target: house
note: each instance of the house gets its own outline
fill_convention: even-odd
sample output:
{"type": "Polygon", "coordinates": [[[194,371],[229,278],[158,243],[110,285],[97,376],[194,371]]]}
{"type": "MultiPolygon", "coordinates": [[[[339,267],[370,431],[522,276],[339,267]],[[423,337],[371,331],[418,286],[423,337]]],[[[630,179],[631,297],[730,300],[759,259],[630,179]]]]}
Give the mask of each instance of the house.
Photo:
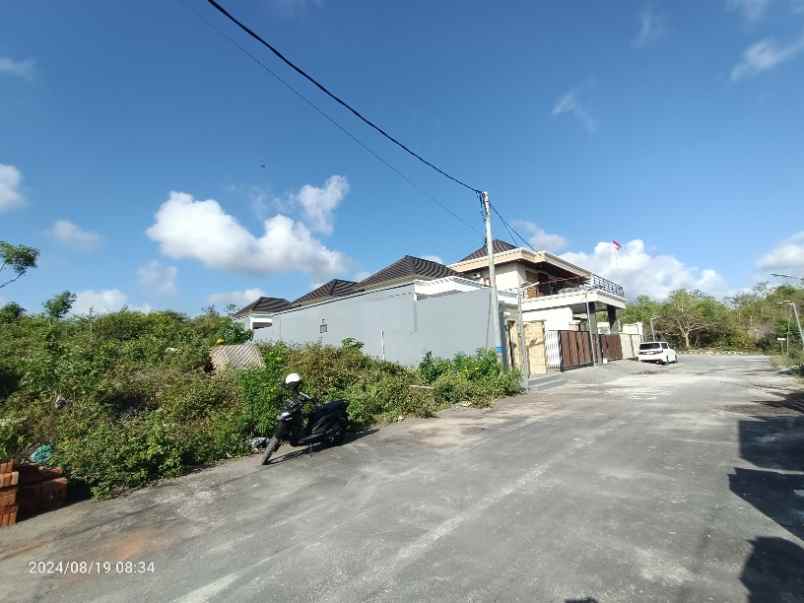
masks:
{"type": "MultiPolygon", "coordinates": [[[[546,251],[537,251],[515,246],[505,241],[495,240],[493,244],[494,261],[498,290],[522,291],[523,321],[544,321],[546,330],[585,330],[589,328],[596,333],[596,312],[605,311],[612,332],[617,332],[617,311],[626,308],[624,292],[621,286],[546,251]]],[[[488,258],[485,244],[450,267],[454,271],[487,284],[489,280],[488,258]]]]}
{"type": "Polygon", "coordinates": [[[258,299],[242,308],[233,314],[232,317],[240,322],[248,329],[253,330],[271,326],[273,314],[290,306],[290,302],[284,298],[264,297],[259,297],[258,299]]]}
{"type": "MultiPolygon", "coordinates": [[[[462,352],[471,354],[480,348],[494,349],[499,341],[493,329],[488,260],[485,245],[449,266],[421,258],[407,255],[358,282],[334,279],[290,302],[280,300],[270,309],[256,301],[234,315],[245,323],[254,325],[257,341],[283,341],[295,344],[315,342],[337,345],[346,337],[360,340],[369,355],[407,365],[416,365],[427,352],[446,357],[462,352]]],[[[597,334],[596,314],[605,311],[613,333],[618,332],[617,312],[626,306],[622,287],[546,251],[534,251],[495,239],[493,246],[502,336],[507,360],[521,368],[523,358],[527,358],[526,373],[532,375],[546,372],[550,366],[565,366],[560,360],[550,359],[560,352],[556,337],[559,332],[575,332],[573,340],[584,346],[582,332],[597,334]],[[556,341],[552,353],[548,344],[551,337],[556,341]],[[528,353],[520,352],[520,344],[525,345],[528,353]]],[[[595,357],[591,351],[578,362],[595,357]]]]}
{"type": "MultiPolygon", "coordinates": [[[[466,278],[442,264],[413,256],[405,256],[359,282],[348,285],[325,284],[272,314],[270,327],[255,331],[256,341],[281,341],[300,344],[313,342],[336,345],[348,337],[362,341],[366,352],[376,357],[415,366],[428,351],[440,356],[451,356],[460,351],[471,353],[480,348],[494,347],[489,289],[481,283],[466,278]]],[[[508,303],[515,303],[515,297],[507,295],[508,303]]]]}

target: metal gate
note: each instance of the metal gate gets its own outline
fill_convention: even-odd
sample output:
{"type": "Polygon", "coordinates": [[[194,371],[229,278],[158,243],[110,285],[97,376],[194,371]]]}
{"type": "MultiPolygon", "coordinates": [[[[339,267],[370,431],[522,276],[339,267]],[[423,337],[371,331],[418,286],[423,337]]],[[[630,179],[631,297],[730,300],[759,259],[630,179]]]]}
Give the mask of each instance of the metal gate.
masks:
{"type": "Polygon", "coordinates": [[[556,332],[558,333],[561,362],[561,371],[592,365],[593,359],[589,331],[577,331],[561,330],[556,332]]]}
{"type": "Polygon", "coordinates": [[[547,359],[547,365],[549,369],[561,369],[561,357],[559,333],[558,331],[547,331],[545,335],[545,343],[547,359]]]}
{"type": "Polygon", "coordinates": [[[609,361],[623,360],[623,353],[620,336],[618,335],[600,335],[599,338],[600,342],[601,358],[605,358],[609,361]]]}

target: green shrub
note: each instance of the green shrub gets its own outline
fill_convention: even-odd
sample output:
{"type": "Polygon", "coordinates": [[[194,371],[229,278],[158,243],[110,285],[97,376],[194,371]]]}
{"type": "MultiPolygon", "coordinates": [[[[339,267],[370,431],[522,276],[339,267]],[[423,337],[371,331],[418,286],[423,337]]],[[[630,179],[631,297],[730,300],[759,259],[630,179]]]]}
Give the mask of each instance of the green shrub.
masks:
{"type": "Polygon", "coordinates": [[[514,394],[520,391],[520,373],[515,370],[505,370],[499,365],[495,352],[488,350],[478,350],[475,355],[458,354],[451,360],[436,358],[428,352],[417,369],[423,381],[433,385],[436,400],[448,403],[467,402],[476,405],[488,405],[497,397],[514,394]]]}
{"type": "Polygon", "coordinates": [[[351,422],[358,426],[365,426],[377,420],[394,420],[406,416],[418,416],[423,417],[432,416],[438,407],[431,392],[415,387],[416,377],[414,371],[398,370],[389,373],[376,368],[365,374],[357,381],[348,387],[343,396],[349,403],[348,409],[351,422]]]}
{"type": "Polygon", "coordinates": [[[6,459],[14,457],[18,452],[24,441],[22,433],[21,426],[25,419],[21,417],[14,416],[10,414],[0,418],[0,459],[6,459]]]}
{"type": "Polygon", "coordinates": [[[421,376],[426,383],[434,383],[441,375],[450,371],[452,367],[450,360],[433,357],[432,352],[428,351],[419,365],[418,370],[421,376]]]}
{"type": "Polygon", "coordinates": [[[245,417],[247,429],[254,433],[267,436],[272,432],[275,427],[277,415],[284,400],[284,391],[281,386],[282,382],[276,371],[271,368],[264,369],[252,369],[239,371],[237,377],[240,390],[240,397],[245,407],[245,417]]]}
{"type": "Polygon", "coordinates": [[[444,360],[427,355],[418,371],[368,357],[359,341],[347,338],[339,346],[258,344],[266,367],[212,374],[208,365],[209,348],[217,342],[240,343],[251,336],[229,318],[210,311],[194,319],[172,312],[139,313],[126,310],[101,316],[57,318],[10,310],[2,317],[3,336],[0,340],[0,455],[23,457],[41,444],[50,443],[54,449],[53,463],[62,464],[73,480],[83,482],[99,497],[185,472],[190,468],[248,452],[251,436],[271,434],[287,393],[282,383],[287,372],[301,373],[304,391],[320,401],[346,398],[351,421],[355,428],[408,416],[428,416],[451,403],[468,401],[479,404],[517,390],[515,374],[499,370],[493,353],[486,352],[444,360]]]}

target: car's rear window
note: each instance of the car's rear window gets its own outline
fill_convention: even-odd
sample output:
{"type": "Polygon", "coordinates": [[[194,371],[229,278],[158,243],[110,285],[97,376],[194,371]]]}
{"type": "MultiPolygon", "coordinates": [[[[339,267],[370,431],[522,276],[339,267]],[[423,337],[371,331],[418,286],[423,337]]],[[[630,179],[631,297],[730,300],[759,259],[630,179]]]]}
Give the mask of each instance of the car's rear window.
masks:
{"type": "Polygon", "coordinates": [[[640,345],[640,350],[649,350],[658,349],[662,348],[660,343],[643,343],[641,344],[640,345]]]}

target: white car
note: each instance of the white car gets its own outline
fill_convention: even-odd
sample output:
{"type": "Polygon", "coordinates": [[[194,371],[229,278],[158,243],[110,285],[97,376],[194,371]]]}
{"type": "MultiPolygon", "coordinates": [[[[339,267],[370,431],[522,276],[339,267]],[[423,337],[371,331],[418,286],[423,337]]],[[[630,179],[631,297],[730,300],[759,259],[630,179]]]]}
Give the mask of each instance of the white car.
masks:
{"type": "Polygon", "coordinates": [[[648,342],[640,344],[638,356],[639,361],[650,362],[656,362],[664,364],[673,363],[677,362],[678,360],[676,351],[671,348],[667,342],[648,342]]]}

